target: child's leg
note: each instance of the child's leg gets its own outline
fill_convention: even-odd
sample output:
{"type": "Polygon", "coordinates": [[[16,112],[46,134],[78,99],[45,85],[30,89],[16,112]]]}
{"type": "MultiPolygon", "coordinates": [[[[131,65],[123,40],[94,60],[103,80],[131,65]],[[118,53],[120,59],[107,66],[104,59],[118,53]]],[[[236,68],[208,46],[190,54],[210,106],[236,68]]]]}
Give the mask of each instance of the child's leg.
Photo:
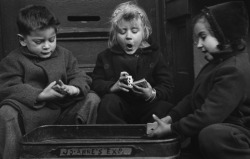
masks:
{"type": "Polygon", "coordinates": [[[152,114],[154,114],[161,118],[165,117],[169,111],[170,111],[173,106],[174,105],[163,100],[158,100],[160,101],[155,101],[151,103],[146,103],[142,105],[144,106],[140,108],[140,114],[138,114],[140,117],[140,122],[144,124],[151,122],[154,122],[154,119],[152,118],[152,114]]]}
{"type": "Polygon", "coordinates": [[[63,111],[56,123],[57,124],[69,125],[76,124],[96,124],[97,108],[100,102],[100,100],[99,96],[95,93],[92,92],[87,94],[86,98],[85,98],[82,100],[77,102],[63,111]]]}
{"type": "Polygon", "coordinates": [[[123,108],[124,108],[126,104],[118,95],[114,94],[106,94],[101,100],[98,110],[97,120],[97,124],[126,124],[126,122],[124,119],[124,115],[123,108]]]}
{"type": "Polygon", "coordinates": [[[199,142],[202,155],[207,159],[249,159],[250,157],[250,131],[242,127],[230,124],[215,124],[207,127],[203,129],[200,133],[199,138],[199,142]]]}
{"type": "Polygon", "coordinates": [[[91,92],[89,93],[88,93],[84,102],[84,105],[81,107],[77,113],[76,120],[77,120],[77,124],[94,124],[96,123],[97,115],[97,110],[100,102],[100,98],[96,93],[92,92],[91,92]]]}
{"type": "Polygon", "coordinates": [[[0,155],[1,155],[3,159],[14,159],[18,158],[19,154],[19,146],[21,139],[22,136],[18,122],[18,113],[15,109],[10,106],[6,105],[5,105],[0,108],[0,155]]]}

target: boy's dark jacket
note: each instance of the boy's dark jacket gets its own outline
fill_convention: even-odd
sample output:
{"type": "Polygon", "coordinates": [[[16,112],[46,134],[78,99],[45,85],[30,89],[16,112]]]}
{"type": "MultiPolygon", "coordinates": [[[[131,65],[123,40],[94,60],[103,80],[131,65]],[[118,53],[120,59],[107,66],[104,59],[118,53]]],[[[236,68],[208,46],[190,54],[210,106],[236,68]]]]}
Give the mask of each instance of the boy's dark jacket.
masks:
{"type": "Polygon", "coordinates": [[[210,62],[202,69],[197,78],[191,93],[184,98],[169,114],[172,118],[173,122],[172,126],[172,130],[183,136],[189,137],[196,135],[205,127],[211,124],[220,123],[230,123],[240,125],[244,127],[250,128],[250,67],[248,53],[226,53],[224,54],[214,54],[214,60],[210,62]]]}
{"type": "Polygon", "coordinates": [[[134,81],[144,78],[150,83],[152,87],[156,89],[158,99],[162,99],[169,100],[170,96],[171,96],[172,92],[173,85],[172,76],[162,54],[159,52],[157,47],[154,45],[142,49],[138,49],[133,55],[129,55],[124,52],[119,46],[114,47],[110,49],[107,49],[98,55],[95,68],[93,72],[93,84],[92,82],[93,90],[96,91],[101,97],[105,94],[109,93],[110,87],[117,82],[120,76],[120,72],[125,71],[129,73],[133,77],[134,81]]]}
{"type": "Polygon", "coordinates": [[[21,47],[13,51],[2,60],[0,64],[0,102],[10,99],[16,101],[15,103],[20,103],[19,106],[22,111],[40,110],[46,107],[43,111],[48,109],[48,114],[51,109],[56,109],[60,110],[62,106],[63,107],[68,107],[70,103],[81,98],[85,97],[89,90],[89,86],[91,83],[91,79],[83,72],[77,67],[77,61],[73,56],[71,52],[59,46],[57,46],[55,51],[50,58],[46,59],[42,59],[33,54],[29,53],[26,47],[21,47]],[[75,97],[66,98],[60,101],[54,102],[49,102],[37,103],[36,99],[38,95],[42,92],[44,88],[52,82],[60,79],[66,84],[73,85],[77,87],[81,90],[81,96],[75,97]]]}

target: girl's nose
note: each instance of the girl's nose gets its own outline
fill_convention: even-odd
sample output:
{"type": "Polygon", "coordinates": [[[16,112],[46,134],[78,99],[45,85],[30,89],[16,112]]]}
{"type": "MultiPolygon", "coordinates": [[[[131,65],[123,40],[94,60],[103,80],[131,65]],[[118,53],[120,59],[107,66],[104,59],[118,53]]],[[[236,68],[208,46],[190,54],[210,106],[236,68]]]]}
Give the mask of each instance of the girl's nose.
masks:
{"type": "Polygon", "coordinates": [[[48,49],[50,46],[49,42],[47,41],[45,41],[43,47],[43,49],[48,49]]]}
{"type": "Polygon", "coordinates": [[[131,39],[132,35],[131,37],[132,34],[129,30],[126,34],[126,39],[131,39]]]}
{"type": "Polygon", "coordinates": [[[200,39],[199,39],[196,46],[198,47],[196,48],[201,48],[202,47],[202,43],[200,39]]]}

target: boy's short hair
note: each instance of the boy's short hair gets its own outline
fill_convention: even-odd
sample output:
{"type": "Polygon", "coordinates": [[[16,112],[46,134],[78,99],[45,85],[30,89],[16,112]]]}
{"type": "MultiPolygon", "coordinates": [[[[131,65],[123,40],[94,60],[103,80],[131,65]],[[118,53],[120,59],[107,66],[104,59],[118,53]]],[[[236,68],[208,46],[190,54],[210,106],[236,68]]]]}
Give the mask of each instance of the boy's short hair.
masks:
{"type": "Polygon", "coordinates": [[[110,21],[111,25],[109,39],[108,43],[109,47],[110,48],[116,44],[117,44],[116,37],[117,31],[117,27],[119,23],[122,19],[128,20],[129,21],[135,19],[141,19],[144,31],[143,29],[143,33],[144,33],[143,41],[145,41],[148,39],[152,32],[152,28],[149,20],[145,11],[134,2],[132,1],[127,1],[129,2],[122,3],[117,6],[114,11],[111,17],[110,21]]]}
{"type": "Polygon", "coordinates": [[[45,6],[29,5],[21,9],[20,10],[17,19],[17,24],[20,35],[21,33],[23,36],[28,35],[29,35],[31,31],[40,30],[41,30],[52,27],[57,31],[57,26],[59,25],[59,21],[58,20],[54,15],[53,13],[48,10],[45,6]]]}

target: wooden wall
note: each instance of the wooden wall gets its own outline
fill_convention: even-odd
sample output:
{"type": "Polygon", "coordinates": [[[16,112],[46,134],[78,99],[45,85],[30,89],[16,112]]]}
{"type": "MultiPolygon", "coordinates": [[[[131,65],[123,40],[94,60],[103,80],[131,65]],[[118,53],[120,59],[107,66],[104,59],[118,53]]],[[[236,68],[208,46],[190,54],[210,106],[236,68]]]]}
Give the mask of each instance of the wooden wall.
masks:
{"type": "Polygon", "coordinates": [[[167,47],[166,48],[166,52],[168,52],[169,57],[174,77],[174,83],[175,85],[173,102],[176,103],[181,100],[184,96],[190,92],[192,88],[194,79],[193,64],[193,58],[192,37],[191,26],[190,26],[192,14],[191,9],[191,4],[189,0],[170,0],[165,2],[165,14],[166,38],[165,42],[167,47]]]}

